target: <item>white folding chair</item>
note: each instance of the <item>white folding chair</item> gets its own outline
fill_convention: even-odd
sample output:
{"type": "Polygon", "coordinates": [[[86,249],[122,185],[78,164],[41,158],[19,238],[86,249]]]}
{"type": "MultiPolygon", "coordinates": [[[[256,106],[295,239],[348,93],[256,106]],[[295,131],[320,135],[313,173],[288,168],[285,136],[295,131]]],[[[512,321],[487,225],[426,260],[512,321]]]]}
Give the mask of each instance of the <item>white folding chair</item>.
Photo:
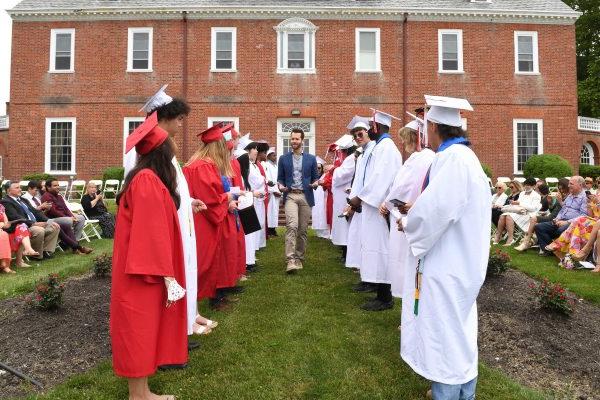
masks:
{"type": "Polygon", "coordinates": [[[68,202],[67,204],[70,210],[74,214],[80,214],[84,216],[85,220],[84,227],[82,233],[82,238],[88,242],[91,242],[90,238],[95,236],[99,239],[103,239],[100,234],[96,227],[97,223],[99,226],[99,220],[89,219],[85,213],[81,204],[77,203],[68,202]]]}
{"type": "Polygon", "coordinates": [[[86,184],[86,181],[82,180],[76,180],[72,182],[71,187],[69,191],[68,198],[69,200],[76,199],[81,199],[84,193],[86,184]]]}
{"type": "Polygon", "coordinates": [[[101,190],[103,186],[103,181],[101,180],[91,180],[87,183],[94,183],[97,187],[98,190],[101,190]]]}
{"type": "Polygon", "coordinates": [[[558,182],[559,182],[558,178],[553,177],[549,177],[545,179],[547,185],[551,193],[552,192],[558,192],[558,182]]]}
{"type": "Polygon", "coordinates": [[[68,181],[58,181],[59,187],[59,193],[64,196],[67,200],[68,199],[68,195],[69,183],[68,181]]]}
{"type": "Polygon", "coordinates": [[[104,189],[105,197],[108,198],[107,194],[112,193],[113,197],[115,197],[118,192],[120,184],[120,181],[115,179],[110,179],[105,182],[104,189]]]}
{"type": "Polygon", "coordinates": [[[29,181],[28,181],[23,180],[19,182],[20,189],[21,187],[22,194],[25,194],[27,192],[29,181]]]}
{"type": "Polygon", "coordinates": [[[496,182],[503,183],[507,184],[511,182],[511,179],[508,177],[498,177],[496,182]]]}
{"type": "Polygon", "coordinates": [[[522,184],[524,183],[526,179],[523,177],[516,177],[515,176],[514,181],[516,181],[522,184]]]}

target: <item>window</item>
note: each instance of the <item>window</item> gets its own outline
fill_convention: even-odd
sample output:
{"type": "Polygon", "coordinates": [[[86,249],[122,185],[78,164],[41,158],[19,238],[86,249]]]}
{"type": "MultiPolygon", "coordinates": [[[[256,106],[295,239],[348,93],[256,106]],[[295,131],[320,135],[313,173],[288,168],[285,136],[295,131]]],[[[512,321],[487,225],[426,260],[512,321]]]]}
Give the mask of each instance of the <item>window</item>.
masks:
{"type": "Polygon", "coordinates": [[[515,49],[515,74],[539,74],[538,45],[538,37],[537,32],[521,32],[517,31],[514,33],[515,49]]]}
{"type": "Polygon", "coordinates": [[[543,154],[543,121],[535,119],[531,120],[522,119],[516,119],[513,121],[514,143],[514,166],[515,174],[521,174],[524,166],[526,162],[532,155],[543,154]]]}
{"type": "Polygon", "coordinates": [[[590,143],[584,143],[581,150],[580,163],[580,164],[593,165],[595,164],[594,159],[595,156],[593,148],[590,143]]]}
{"type": "Polygon", "coordinates": [[[144,122],[145,118],[143,117],[125,117],[124,122],[123,133],[124,131],[123,140],[123,153],[124,157],[123,161],[125,166],[125,150],[126,140],[129,135],[140,125],[144,122]]]}
{"type": "Polygon", "coordinates": [[[301,18],[291,18],[284,21],[274,28],[277,33],[277,73],[315,73],[315,35],[318,28],[309,21],[301,18]]]}
{"type": "Polygon", "coordinates": [[[52,29],[51,32],[50,57],[50,72],[55,73],[70,73],[74,72],[74,55],[75,33],[75,29],[52,29]]]}
{"type": "Polygon", "coordinates": [[[313,154],[315,153],[315,119],[278,119],[277,124],[278,128],[277,141],[277,154],[282,155],[290,151],[291,151],[290,140],[290,136],[292,128],[299,128],[303,130],[305,134],[303,149],[303,151],[313,154]]]}
{"type": "Polygon", "coordinates": [[[127,71],[130,72],[152,72],[153,28],[128,28],[128,48],[127,71]]]}
{"type": "Polygon", "coordinates": [[[378,72],[381,70],[380,61],[380,29],[376,28],[371,29],[365,28],[356,28],[355,36],[356,46],[355,44],[356,62],[356,66],[355,68],[357,72],[378,72]]]}
{"type": "Polygon", "coordinates": [[[220,28],[213,27],[211,31],[211,71],[218,72],[236,72],[236,28],[220,28]]]}
{"type": "Polygon", "coordinates": [[[439,73],[463,73],[463,53],[462,30],[438,30],[438,51],[439,73]]]}
{"type": "Polygon", "coordinates": [[[76,133],[76,118],[46,118],[45,159],[45,172],[58,175],[63,174],[75,174],[75,155],[76,133]]]}
{"type": "Polygon", "coordinates": [[[228,124],[232,124],[234,125],[234,129],[239,132],[239,117],[208,117],[208,122],[207,127],[211,127],[220,123],[228,124]]]}

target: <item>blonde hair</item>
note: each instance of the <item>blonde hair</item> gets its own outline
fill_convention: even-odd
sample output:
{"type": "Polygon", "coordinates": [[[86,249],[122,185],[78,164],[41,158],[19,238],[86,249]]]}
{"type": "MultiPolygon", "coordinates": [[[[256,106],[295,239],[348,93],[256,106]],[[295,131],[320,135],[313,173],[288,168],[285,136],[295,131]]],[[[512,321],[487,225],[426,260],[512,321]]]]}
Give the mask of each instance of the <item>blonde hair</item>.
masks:
{"type": "Polygon", "coordinates": [[[407,127],[402,127],[398,132],[398,137],[402,140],[405,152],[412,152],[416,151],[417,145],[417,131],[407,127]]]}
{"type": "Polygon", "coordinates": [[[201,142],[199,148],[192,156],[186,165],[190,165],[197,160],[210,160],[216,165],[222,175],[230,177],[234,177],[234,172],[231,166],[230,152],[227,148],[226,141],[223,139],[217,141],[208,143],[201,142]]]}
{"type": "Polygon", "coordinates": [[[517,187],[518,192],[524,191],[523,190],[523,185],[518,181],[514,180],[510,182],[512,183],[511,184],[517,187]]]}

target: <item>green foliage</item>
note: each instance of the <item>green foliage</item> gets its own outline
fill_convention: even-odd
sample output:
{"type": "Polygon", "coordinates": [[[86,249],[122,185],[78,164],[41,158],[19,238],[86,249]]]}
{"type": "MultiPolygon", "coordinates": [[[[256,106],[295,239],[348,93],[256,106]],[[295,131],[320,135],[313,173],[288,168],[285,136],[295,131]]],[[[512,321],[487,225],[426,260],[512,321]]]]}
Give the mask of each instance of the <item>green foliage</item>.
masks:
{"type": "Polygon", "coordinates": [[[49,177],[52,177],[52,175],[45,173],[29,173],[31,174],[24,175],[21,179],[21,180],[25,181],[38,180],[36,181],[48,180],[49,177]]]}
{"type": "Polygon", "coordinates": [[[524,169],[524,175],[527,177],[533,177],[543,179],[550,177],[560,178],[573,175],[573,170],[567,161],[558,155],[550,154],[543,154],[539,155],[535,155],[530,157],[525,164],[524,169]]]}
{"type": "Polygon", "coordinates": [[[64,285],[60,282],[58,274],[51,274],[45,279],[40,280],[36,286],[33,294],[28,297],[28,303],[37,308],[43,310],[52,310],[58,308],[62,303],[62,297],[64,290],[64,285]]]}
{"type": "Polygon", "coordinates": [[[104,277],[110,274],[112,269],[112,257],[109,253],[104,253],[94,258],[93,265],[93,270],[96,277],[104,277]]]}
{"type": "Polygon", "coordinates": [[[487,268],[486,277],[498,277],[504,274],[510,267],[510,263],[511,259],[509,254],[500,250],[501,249],[496,249],[495,252],[490,255],[487,268]]]}
{"type": "Polygon", "coordinates": [[[558,283],[551,283],[546,277],[542,282],[538,284],[532,282],[529,286],[532,290],[534,295],[540,306],[544,309],[566,315],[570,315],[574,310],[576,300],[558,283]]]}
{"type": "Polygon", "coordinates": [[[595,166],[584,164],[580,164],[579,167],[579,175],[585,178],[586,177],[591,177],[595,179],[600,176],[600,166],[595,166]]]}
{"type": "Polygon", "coordinates": [[[492,178],[493,174],[492,170],[489,165],[482,163],[481,165],[483,170],[487,177],[492,178]]]}
{"type": "Polygon", "coordinates": [[[105,181],[109,179],[115,179],[121,181],[124,179],[124,168],[122,167],[108,167],[108,168],[104,170],[103,177],[103,181],[105,181]]]}

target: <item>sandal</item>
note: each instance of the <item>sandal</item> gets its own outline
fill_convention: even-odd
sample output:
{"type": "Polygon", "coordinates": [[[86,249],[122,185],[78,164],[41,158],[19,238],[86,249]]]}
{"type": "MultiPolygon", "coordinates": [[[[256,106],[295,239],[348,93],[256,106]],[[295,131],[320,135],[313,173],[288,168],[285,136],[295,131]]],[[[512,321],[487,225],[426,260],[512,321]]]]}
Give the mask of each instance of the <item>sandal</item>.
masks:
{"type": "Polygon", "coordinates": [[[39,256],[40,254],[32,249],[31,251],[27,251],[27,250],[23,252],[23,255],[26,256],[39,256]]]}
{"type": "Polygon", "coordinates": [[[6,267],[1,270],[2,273],[13,274],[17,273],[13,270],[9,268],[11,267],[6,267]]]}
{"type": "Polygon", "coordinates": [[[213,321],[209,319],[202,317],[199,315],[197,315],[196,320],[196,324],[199,325],[205,326],[212,330],[218,326],[218,322],[217,321],[213,321]],[[205,320],[203,321],[198,321],[198,317],[202,318],[205,320]]]}
{"type": "Polygon", "coordinates": [[[556,252],[554,251],[558,250],[557,246],[556,246],[552,243],[548,245],[545,248],[546,251],[551,252],[556,252]]]}
{"type": "Polygon", "coordinates": [[[208,335],[213,330],[207,326],[194,323],[192,330],[193,334],[200,335],[208,335]]]}
{"type": "Polygon", "coordinates": [[[23,262],[20,264],[16,264],[15,266],[19,268],[29,268],[32,266],[28,264],[27,264],[23,262]]]}

